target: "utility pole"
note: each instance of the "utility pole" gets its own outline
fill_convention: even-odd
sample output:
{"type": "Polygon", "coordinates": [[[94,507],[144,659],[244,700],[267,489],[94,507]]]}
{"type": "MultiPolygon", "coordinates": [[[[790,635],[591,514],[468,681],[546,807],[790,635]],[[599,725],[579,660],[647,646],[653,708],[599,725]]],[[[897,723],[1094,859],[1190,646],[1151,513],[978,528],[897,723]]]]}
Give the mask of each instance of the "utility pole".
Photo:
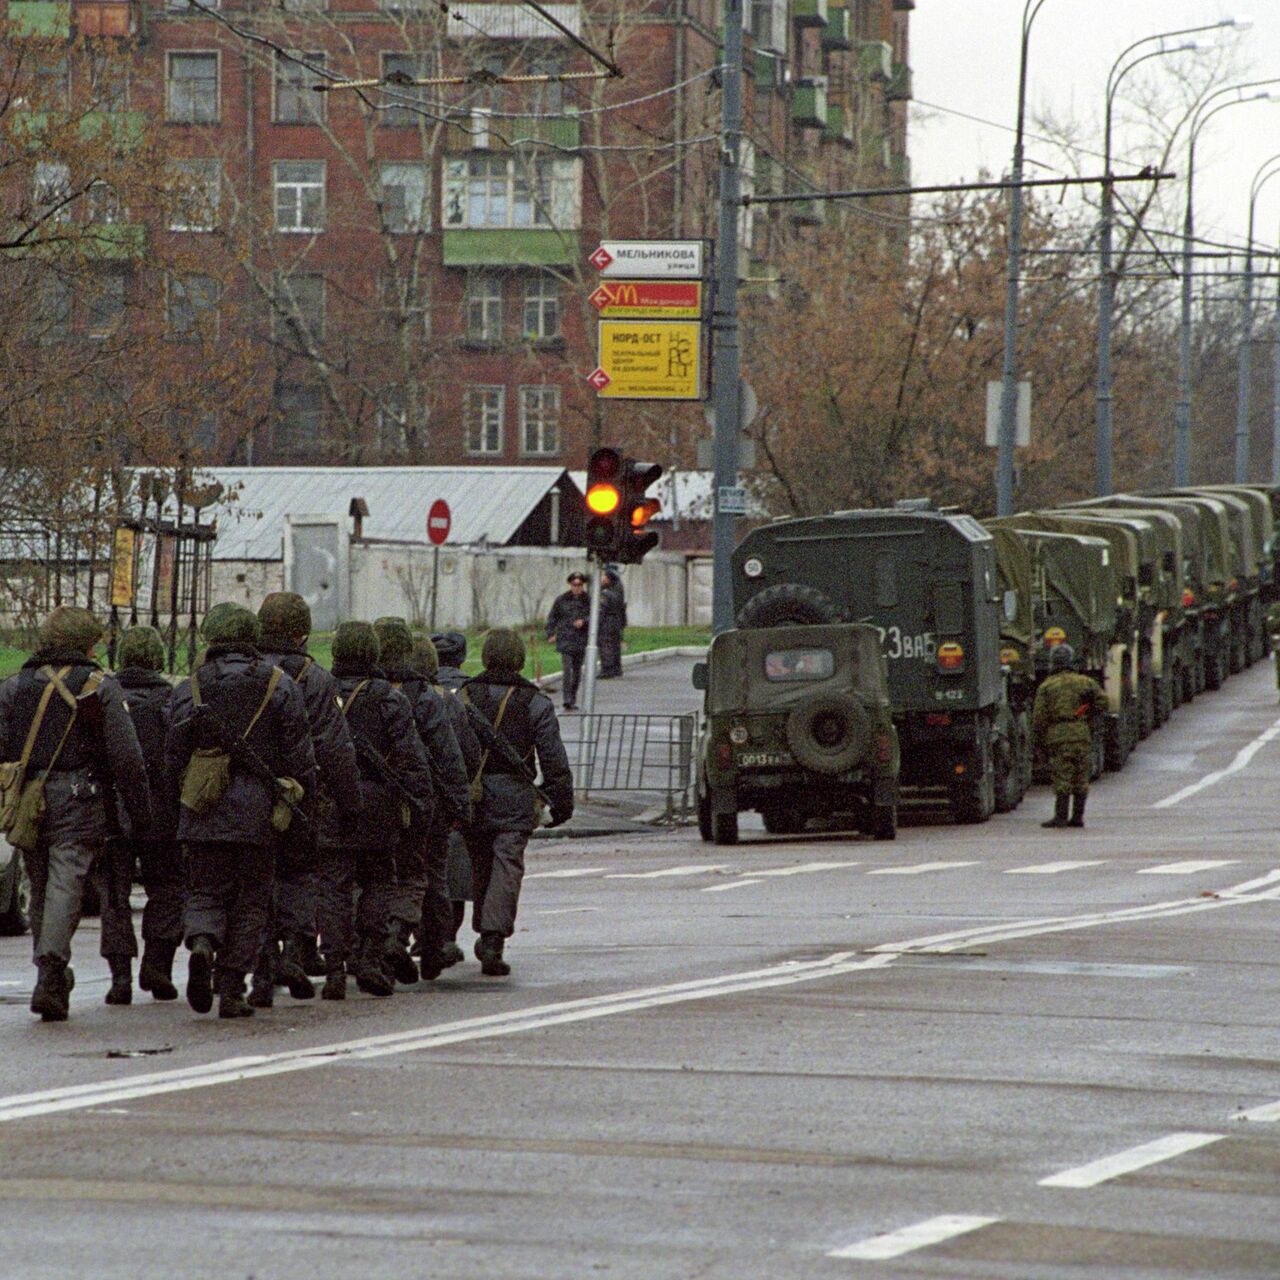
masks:
{"type": "Polygon", "coordinates": [[[740,347],[738,305],[738,228],[740,215],[743,45],[743,0],[724,0],[724,68],[722,72],[722,110],[719,175],[719,236],[717,244],[717,283],[712,322],[714,341],[714,466],[712,634],[731,629],[734,624],[731,563],[736,537],[736,512],[721,509],[721,494],[737,486],[740,421],[740,347]]]}

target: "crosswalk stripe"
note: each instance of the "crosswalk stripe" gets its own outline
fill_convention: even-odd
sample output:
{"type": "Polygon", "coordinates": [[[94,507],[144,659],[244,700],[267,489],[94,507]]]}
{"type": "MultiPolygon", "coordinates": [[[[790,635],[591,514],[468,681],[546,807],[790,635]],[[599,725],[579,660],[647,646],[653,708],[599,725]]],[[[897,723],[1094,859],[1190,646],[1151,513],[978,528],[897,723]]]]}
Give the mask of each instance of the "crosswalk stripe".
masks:
{"type": "Polygon", "coordinates": [[[680,866],[639,873],[612,873],[604,877],[610,879],[644,880],[671,877],[682,877],[723,871],[727,869],[724,864],[709,864],[705,865],[680,866]]]}
{"type": "Polygon", "coordinates": [[[946,861],[928,862],[909,866],[882,868],[870,871],[868,875],[913,875],[962,867],[981,865],[978,859],[968,861],[946,861]]]}
{"type": "Polygon", "coordinates": [[[737,878],[724,883],[701,888],[699,892],[721,892],[764,883],[762,880],[753,878],[737,878]]]}
{"type": "Polygon", "coordinates": [[[1222,1140],[1225,1135],[1193,1132],[1179,1132],[1041,1179],[1037,1185],[1047,1187],[1074,1188],[1089,1188],[1222,1140]]]}
{"type": "Polygon", "coordinates": [[[1064,861],[1036,864],[1004,870],[1004,874],[1046,875],[1057,874],[1077,869],[1094,866],[1103,865],[1106,860],[1087,860],[1071,861],[1064,861]]]}
{"type": "Polygon", "coordinates": [[[524,877],[525,881],[539,879],[566,879],[583,877],[600,874],[605,870],[602,868],[571,868],[528,874],[524,877]]]}
{"type": "Polygon", "coordinates": [[[751,876],[782,877],[803,874],[810,874],[824,871],[851,868],[861,865],[858,861],[846,861],[844,862],[814,862],[749,872],[751,876]]]}
{"type": "Polygon", "coordinates": [[[1238,860],[1185,860],[1139,869],[1138,874],[1184,875],[1197,873],[1237,864],[1238,860]]]}
{"type": "Polygon", "coordinates": [[[874,1236],[827,1253],[828,1258],[844,1260],[888,1260],[918,1249],[928,1247],[998,1222],[999,1218],[973,1215],[948,1214],[939,1216],[890,1232],[874,1236]]]}

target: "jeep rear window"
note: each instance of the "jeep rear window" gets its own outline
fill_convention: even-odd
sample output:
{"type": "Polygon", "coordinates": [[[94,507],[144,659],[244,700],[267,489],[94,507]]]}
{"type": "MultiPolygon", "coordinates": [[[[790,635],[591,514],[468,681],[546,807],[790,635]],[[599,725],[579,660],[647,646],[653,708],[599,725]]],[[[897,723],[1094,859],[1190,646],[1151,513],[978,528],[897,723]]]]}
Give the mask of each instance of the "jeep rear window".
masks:
{"type": "Polygon", "coordinates": [[[771,682],[792,682],[825,680],[833,675],[835,666],[833,652],[823,649],[804,648],[773,651],[766,654],[764,668],[765,678],[771,682]]]}

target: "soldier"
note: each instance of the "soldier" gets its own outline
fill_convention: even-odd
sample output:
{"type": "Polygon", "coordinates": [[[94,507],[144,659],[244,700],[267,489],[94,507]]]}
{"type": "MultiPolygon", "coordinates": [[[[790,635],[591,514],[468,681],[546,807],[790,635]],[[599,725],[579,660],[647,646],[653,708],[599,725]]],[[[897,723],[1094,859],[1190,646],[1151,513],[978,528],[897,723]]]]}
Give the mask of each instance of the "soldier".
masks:
{"type": "MultiPolygon", "coordinates": [[[[264,658],[283,669],[302,691],[317,764],[317,812],[333,810],[355,817],[361,805],[360,776],[350,732],[338,702],[336,679],[305,652],[312,624],[310,607],[298,593],[273,592],[264,599],[258,614],[262,632],[261,648],[264,658]]],[[[294,999],[311,999],[316,991],[307,974],[307,960],[315,941],[318,879],[315,827],[308,832],[291,833],[278,862],[273,900],[273,925],[253,980],[249,1003],[257,1007],[271,1007],[275,980],[283,981],[294,999]]]]}
{"type": "Polygon", "coordinates": [[[281,669],[263,659],[257,647],[262,632],[256,615],[238,605],[211,614],[202,629],[209,643],[201,666],[175,690],[165,752],[169,773],[180,786],[178,835],[189,869],[189,893],[183,920],[189,955],[187,1002],[198,1014],[210,1011],[216,984],[220,1018],[252,1017],[254,1010],[244,998],[244,978],[257,964],[269,925],[279,833],[296,818],[281,796],[291,795],[305,822],[314,808],[315,762],[302,691],[281,669]]]}
{"type": "MultiPolygon", "coordinates": [[[[135,861],[139,866],[147,897],[142,916],[143,955],[137,984],[159,1001],[174,1001],[179,994],[172,980],[172,962],[183,937],[183,913],[185,902],[185,874],[177,842],[177,797],[167,773],[164,748],[170,721],[173,686],[163,674],[166,653],[160,633],[150,626],[138,625],[125,631],[118,650],[118,681],[126,696],[126,703],[144,757],[150,793],[152,824],[147,832],[124,831],[122,867],[130,881],[135,861]]],[[[125,974],[117,974],[113,963],[113,992],[127,975],[128,959],[124,959],[125,974]]],[[[107,934],[107,898],[103,897],[103,940],[105,952],[107,934]]],[[[121,812],[121,827],[128,827],[128,812],[121,812]]],[[[132,942],[132,923],[129,919],[129,935],[132,942]]],[[[128,906],[126,885],[125,911],[128,906]]]]}
{"type": "Polygon", "coordinates": [[[1266,616],[1267,628],[1270,639],[1278,690],[1280,687],[1280,601],[1271,604],[1268,608],[1266,616]]]}
{"type": "Polygon", "coordinates": [[[37,979],[29,1007],[45,1021],[65,1021],[75,976],[69,966],[72,939],[79,920],[85,882],[115,820],[115,798],[126,808],[135,832],[145,833],[152,822],[144,759],[118,683],[100,669],[93,654],[104,630],[88,610],[71,606],[56,607],[39,630],[38,649],[14,678],[0,686],[0,747],[5,761],[0,806],[4,829],[14,847],[22,852],[31,886],[30,914],[37,979]]]}
{"type": "Polygon", "coordinates": [[[627,624],[625,595],[619,575],[614,565],[604,570],[599,627],[600,679],[620,678],[623,674],[621,653],[624,628],[627,624]]]}
{"type": "Polygon", "coordinates": [[[491,728],[478,731],[483,753],[480,769],[482,800],[468,840],[473,868],[473,926],[479,937],[474,950],[485,976],[505,976],[511,971],[503,956],[505,940],[513,934],[524,867],[524,851],[538,820],[534,759],[542,776],[542,791],[550,802],[550,826],[558,826],[573,816],[573,782],[551,700],[520,674],[526,657],[523,642],[514,630],[499,628],[488,632],[483,647],[484,670],[466,684],[460,695],[472,703],[491,728]]]}
{"type": "Polygon", "coordinates": [[[587,646],[590,605],[586,587],[586,578],[581,572],[575,571],[567,576],[569,590],[557,597],[552,606],[546,624],[547,638],[553,642],[562,659],[563,679],[563,708],[567,711],[576,710],[576,697],[587,646]]]}
{"type": "Polygon", "coordinates": [[[373,627],[363,622],[343,622],[333,638],[334,675],[342,708],[354,741],[361,775],[362,808],[357,820],[338,811],[322,826],[318,897],[320,934],[327,972],[322,998],[344,1000],[348,960],[361,991],[383,998],[394,993],[394,982],[383,967],[387,925],[396,875],[396,860],[404,843],[419,840],[430,820],[431,774],[407,698],[378,673],[379,647],[373,627]],[[424,806],[415,817],[408,796],[424,806]],[[353,890],[358,890],[358,903],[353,914],[353,890]]]}
{"type": "Polygon", "coordinates": [[[1050,650],[1051,675],[1039,686],[1033,708],[1032,731],[1035,744],[1047,753],[1055,799],[1055,816],[1041,825],[1047,828],[1082,827],[1089,785],[1092,756],[1092,719],[1106,714],[1107,696],[1095,680],[1074,669],[1075,657],[1073,648],[1064,641],[1050,650]],[[1068,819],[1068,800],[1072,811],[1068,819]]]}

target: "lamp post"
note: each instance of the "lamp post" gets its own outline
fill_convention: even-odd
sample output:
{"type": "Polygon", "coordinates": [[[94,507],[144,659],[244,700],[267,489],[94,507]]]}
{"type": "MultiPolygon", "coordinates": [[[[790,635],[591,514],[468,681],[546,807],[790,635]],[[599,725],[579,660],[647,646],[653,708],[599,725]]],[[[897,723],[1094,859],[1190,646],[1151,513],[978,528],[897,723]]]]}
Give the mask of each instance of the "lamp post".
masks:
{"type": "Polygon", "coordinates": [[[1280,485],[1280,275],[1278,275],[1276,301],[1273,329],[1273,390],[1272,423],[1271,485],[1280,485]]]}
{"type": "Polygon", "coordinates": [[[1238,366],[1237,417],[1235,439],[1234,481],[1238,484],[1246,484],[1249,470],[1252,362],[1254,258],[1253,250],[1257,200],[1263,187],[1280,173],[1280,168],[1274,168],[1280,160],[1280,154],[1276,154],[1260,166],[1251,185],[1244,285],[1243,330],[1238,366]]]}

